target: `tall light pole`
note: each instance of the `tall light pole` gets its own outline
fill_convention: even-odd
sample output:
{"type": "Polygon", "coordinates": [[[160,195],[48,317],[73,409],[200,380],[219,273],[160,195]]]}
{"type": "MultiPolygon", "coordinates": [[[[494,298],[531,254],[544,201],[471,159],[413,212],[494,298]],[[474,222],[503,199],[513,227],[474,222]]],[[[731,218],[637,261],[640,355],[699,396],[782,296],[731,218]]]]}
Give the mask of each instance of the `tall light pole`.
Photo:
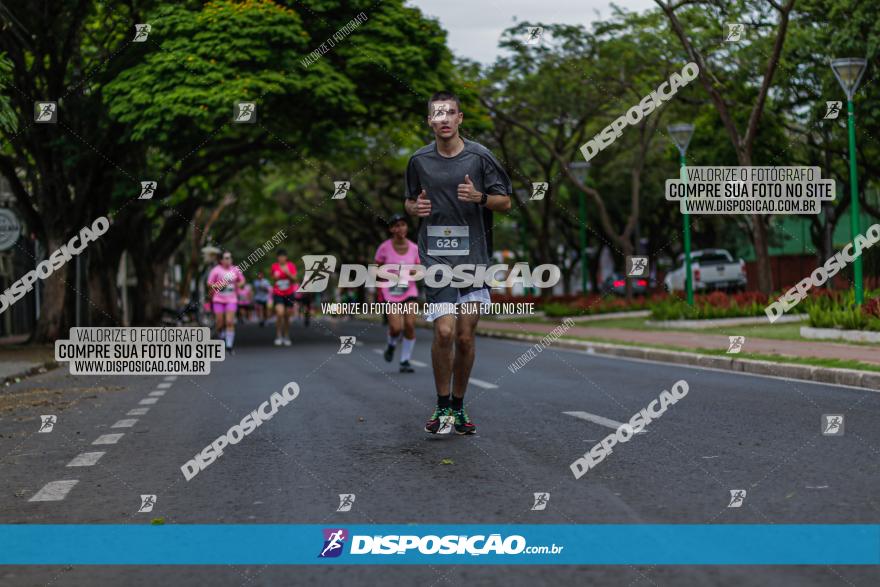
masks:
{"type": "MultiPolygon", "coordinates": [[[[586,201],[584,191],[579,191],[579,225],[580,245],[582,294],[586,294],[587,288],[588,265],[586,251],[587,244],[586,229],[586,201]]],[[[569,169],[572,173],[580,182],[586,186],[587,175],[590,167],[590,163],[586,161],[576,161],[569,164],[569,169]]]]}
{"type": "MultiPolygon", "coordinates": [[[[690,124],[679,123],[667,126],[667,131],[678,149],[680,154],[680,159],[681,173],[683,181],[687,182],[686,165],[686,152],[694,131],[694,125],[690,124]]],[[[689,214],[686,212],[683,213],[684,231],[684,247],[686,278],[686,291],[687,301],[689,305],[693,306],[694,300],[691,261],[691,242],[689,214]]]]}
{"type": "MultiPolygon", "coordinates": [[[[867,63],[865,59],[855,58],[834,59],[830,64],[834,74],[847,96],[850,173],[851,195],[851,212],[850,216],[851,232],[853,243],[857,234],[860,234],[859,219],[859,209],[857,177],[854,104],[852,99],[866,69],[867,63]]],[[[861,254],[855,258],[854,267],[855,299],[857,305],[862,305],[864,298],[861,254]]]]}

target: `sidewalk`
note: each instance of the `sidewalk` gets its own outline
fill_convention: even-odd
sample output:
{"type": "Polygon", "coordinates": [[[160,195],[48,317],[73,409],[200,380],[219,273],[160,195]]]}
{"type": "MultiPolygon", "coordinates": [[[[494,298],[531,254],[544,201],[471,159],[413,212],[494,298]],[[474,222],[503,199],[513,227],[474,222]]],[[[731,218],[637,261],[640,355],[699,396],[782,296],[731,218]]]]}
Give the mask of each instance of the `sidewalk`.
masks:
{"type": "MultiPolygon", "coordinates": [[[[564,336],[611,340],[637,344],[639,343],[662,347],[675,347],[694,350],[701,349],[727,349],[729,345],[728,336],[686,332],[644,331],[626,329],[574,326],[567,330],[564,336]]],[[[746,336],[746,341],[742,352],[769,355],[777,355],[793,357],[834,359],[856,361],[880,366],[880,349],[876,348],[838,343],[774,340],[746,336]]],[[[478,329],[508,332],[522,334],[547,334],[555,328],[558,324],[519,323],[485,320],[481,320],[478,329]]]]}
{"type": "Polygon", "coordinates": [[[27,376],[43,370],[54,368],[54,349],[53,345],[33,346],[21,344],[28,338],[24,337],[8,337],[0,339],[0,384],[13,379],[27,376]]]}

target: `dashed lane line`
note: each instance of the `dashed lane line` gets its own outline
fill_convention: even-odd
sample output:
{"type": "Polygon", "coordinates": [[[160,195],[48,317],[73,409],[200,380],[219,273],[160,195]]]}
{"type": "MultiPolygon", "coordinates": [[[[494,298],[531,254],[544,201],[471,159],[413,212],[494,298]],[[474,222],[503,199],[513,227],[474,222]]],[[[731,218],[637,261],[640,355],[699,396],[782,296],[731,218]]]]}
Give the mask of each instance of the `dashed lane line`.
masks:
{"type": "Polygon", "coordinates": [[[92,466],[96,464],[101,457],[107,453],[103,452],[86,452],[76,456],[73,460],[69,462],[66,466],[71,467],[92,466]]]}
{"type": "Polygon", "coordinates": [[[111,428],[129,428],[134,426],[138,421],[138,419],[131,418],[133,419],[123,419],[118,421],[111,426],[111,428]]]}
{"type": "Polygon", "coordinates": [[[64,499],[70,491],[79,481],[77,480],[61,480],[49,482],[45,485],[27,501],[31,502],[59,501],[64,499]]]}
{"type": "Polygon", "coordinates": [[[166,391],[164,390],[156,390],[158,391],[153,391],[148,394],[149,396],[158,397],[165,395],[166,391]]]}
{"type": "Polygon", "coordinates": [[[120,438],[124,436],[124,433],[117,433],[113,434],[107,434],[99,436],[92,444],[95,445],[103,445],[116,444],[120,438]]]}
{"type": "MultiPolygon", "coordinates": [[[[624,423],[586,412],[580,411],[562,412],[565,414],[617,430],[619,427],[624,425],[624,423]]],[[[637,433],[640,434],[644,434],[648,432],[643,429],[637,433]]]]}
{"type": "Polygon", "coordinates": [[[150,405],[155,404],[158,402],[158,398],[152,397],[154,398],[146,398],[139,401],[140,406],[141,405],[150,405]]]}
{"type": "Polygon", "coordinates": [[[125,415],[134,416],[141,416],[146,415],[150,408],[146,407],[142,407],[140,408],[135,408],[128,411],[125,415]]]}
{"type": "Polygon", "coordinates": [[[171,387],[172,383],[168,382],[163,382],[165,383],[160,383],[157,385],[157,389],[166,389],[171,387]]]}

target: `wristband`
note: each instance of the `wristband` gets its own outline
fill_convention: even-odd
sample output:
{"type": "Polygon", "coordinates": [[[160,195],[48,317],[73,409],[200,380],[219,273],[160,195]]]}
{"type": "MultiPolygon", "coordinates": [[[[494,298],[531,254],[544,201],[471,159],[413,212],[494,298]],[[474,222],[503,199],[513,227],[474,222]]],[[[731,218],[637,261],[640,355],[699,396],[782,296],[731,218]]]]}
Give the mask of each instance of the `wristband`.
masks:
{"type": "Polygon", "coordinates": [[[480,204],[481,206],[485,206],[487,202],[488,198],[488,196],[486,193],[482,193],[481,196],[480,204]]]}

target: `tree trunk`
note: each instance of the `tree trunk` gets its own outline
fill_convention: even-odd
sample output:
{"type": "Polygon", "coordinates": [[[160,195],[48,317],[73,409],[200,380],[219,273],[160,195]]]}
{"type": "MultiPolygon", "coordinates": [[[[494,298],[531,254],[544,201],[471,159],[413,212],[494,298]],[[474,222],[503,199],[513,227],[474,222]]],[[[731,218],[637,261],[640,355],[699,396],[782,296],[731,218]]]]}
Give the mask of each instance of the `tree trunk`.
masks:
{"type": "MultiPolygon", "coordinates": [[[[114,245],[110,242],[105,242],[101,239],[91,244],[88,253],[89,270],[87,274],[89,298],[88,313],[90,326],[121,326],[121,318],[117,285],[116,279],[121,256],[123,252],[123,247],[114,245]]],[[[111,236],[107,234],[104,238],[111,236]]]]}
{"type": "MultiPolygon", "coordinates": [[[[773,287],[769,253],[768,230],[768,224],[764,215],[752,215],[752,238],[755,251],[756,261],[756,268],[758,275],[758,289],[763,293],[769,295],[772,291],[773,287]]],[[[741,166],[751,166],[751,150],[747,151],[738,151],[738,157],[741,166]]]]}
{"type": "Polygon", "coordinates": [[[139,254],[133,254],[132,257],[138,285],[134,288],[132,325],[141,326],[155,326],[161,323],[163,303],[163,293],[164,281],[167,259],[150,259],[139,254]]]}
{"type": "MultiPolygon", "coordinates": [[[[70,312],[66,311],[69,304],[68,291],[75,295],[74,290],[75,285],[71,281],[73,273],[71,269],[74,259],[44,280],[39,280],[40,294],[40,316],[30,340],[35,343],[48,343],[60,338],[66,338],[72,324],[70,312]]],[[[47,256],[62,246],[66,241],[56,236],[50,236],[48,240],[47,256]]]]}

